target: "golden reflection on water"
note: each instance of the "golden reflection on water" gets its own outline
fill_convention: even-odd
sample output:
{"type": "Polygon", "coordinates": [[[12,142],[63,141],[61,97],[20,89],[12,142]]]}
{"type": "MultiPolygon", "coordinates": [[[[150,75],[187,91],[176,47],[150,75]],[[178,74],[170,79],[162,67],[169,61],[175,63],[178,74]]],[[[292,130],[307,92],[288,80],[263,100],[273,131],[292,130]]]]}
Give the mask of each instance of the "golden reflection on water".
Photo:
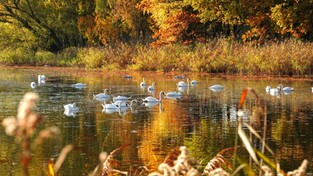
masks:
{"type": "MultiPolygon", "coordinates": [[[[59,77],[60,81],[56,84],[56,89],[53,95],[48,88],[54,87],[54,83],[49,83],[41,89],[35,90],[41,95],[41,99],[49,106],[39,105],[38,109],[45,113],[46,119],[43,126],[58,126],[62,132],[62,137],[49,141],[44,145],[35,149],[33,169],[31,173],[36,173],[43,168],[51,157],[56,158],[63,147],[68,144],[73,144],[78,147],[70,153],[64,165],[63,175],[71,175],[79,173],[84,176],[98,165],[98,155],[104,151],[109,153],[115,149],[126,144],[131,144],[116,155],[116,159],[122,164],[122,168],[126,170],[135,169],[140,166],[145,166],[154,171],[173,148],[185,145],[193,157],[206,162],[216,155],[220,150],[234,146],[236,131],[236,119],[231,119],[230,109],[235,107],[243,88],[252,85],[260,97],[262,107],[267,107],[267,137],[269,145],[274,149],[278,159],[290,167],[294,165],[292,158],[298,162],[308,157],[312,159],[313,155],[312,113],[313,93],[304,93],[306,82],[295,82],[296,90],[292,95],[271,96],[265,93],[264,89],[267,84],[275,84],[272,82],[213,79],[209,77],[195,75],[200,84],[182,92],[183,96],[181,100],[164,99],[162,105],[163,111],[160,111],[158,105],[149,108],[137,105],[132,113],[129,109],[123,116],[117,113],[109,114],[103,113],[101,103],[93,100],[93,94],[101,92],[107,87],[111,96],[128,95],[145,96],[148,92],[140,90],[139,84],[144,76],[149,86],[153,82],[157,83],[155,94],[158,98],[158,91],[176,91],[176,85],[177,80],[173,80],[172,76],[160,73],[150,73],[130,72],[134,79],[128,80],[122,78],[122,76],[130,73],[122,72],[90,71],[74,69],[70,71],[63,69],[54,70],[45,69],[39,71],[51,77],[59,77]],[[67,117],[63,115],[63,106],[64,102],[79,100],[80,111],[76,117],[67,117]],[[220,81],[226,87],[223,91],[218,93],[209,91],[206,87],[220,81]],[[82,90],[76,90],[66,85],[81,82],[87,84],[87,88],[82,90]],[[60,97],[53,102],[55,95],[59,93],[60,97]]],[[[12,70],[0,75],[0,80],[4,80],[0,88],[3,112],[1,112],[1,119],[8,114],[13,115],[19,100],[26,91],[32,91],[28,83],[36,77],[38,70],[29,70],[22,71],[13,74],[12,70]],[[11,90],[13,95],[7,95],[11,90]],[[7,81],[8,85],[3,85],[7,81]]],[[[12,165],[12,160],[18,164],[18,148],[12,139],[8,138],[2,133],[0,137],[0,170],[6,172],[14,171],[20,173],[18,165],[12,165]]],[[[257,111],[255,97],[249,94],[243,107],[252,112],[252,116],[247,120],[261,135],[265,127],[263,117],[253,113],[257,111]]],[[[310,162],[309,167],[313,166],[310,162]]]]}

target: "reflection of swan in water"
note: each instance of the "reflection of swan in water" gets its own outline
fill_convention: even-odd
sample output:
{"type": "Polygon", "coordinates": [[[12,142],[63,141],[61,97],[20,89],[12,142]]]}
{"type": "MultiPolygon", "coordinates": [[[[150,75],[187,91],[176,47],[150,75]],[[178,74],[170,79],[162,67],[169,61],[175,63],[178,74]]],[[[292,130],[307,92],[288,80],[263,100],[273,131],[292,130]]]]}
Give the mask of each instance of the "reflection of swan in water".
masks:
{"type": "Polygon", "coordinates": [[[113,97],[113,102],[121,101],[125,101],[124,102],[130,99],[129,97],[123,96],[115,96],[117,97],[113,97]]]}
{"type": "Polygon", "coordinates": [[[73,111],[66,110],[64,111],[64,115],[65,115],[69,117],[73,117],[77,116],[78,111],[73,111]]]}
{"type": "Polygon", "coordinates": [[[103,108],[102,112],[106,112],[104,113],[110,114],[114,112],[119,112],[120,115],[125,115],[126,112],[130,107],[133,113],[133,109],[132,108],[134,103],[137,103],[137,100],[132,100],[129,105],[128,103],[124,101],[120,101],[109,104],[102,104],[103,108]]]}
{"type": "Polygon", "coordinates": [[[218,84],[217,85],[213,85],[209,87],[210,90],[214,92],[218,92],[222,91],[224,87],[218,84]]]}
{"type": "Polygon", "coordinates": [[[143,105],[146,107],[150,108],[158,104],[160,102],[154,101],[156,102],[143,102],[143,105]]]}
{"type": "Polygon", "coordinates": [[[181,92],[167,92],[169,93],[165,93],[165,98],[176,99],[178,99],[182,97],[182,96],[181,92]]]}
{"type": "Polygon", "coordinates": [[[30,88],[34,88],[33,89],[37,87],[37,83],[35,82],[31,82],[30,86],[32,87],[30,88]]]}
{"type": "Polygon", "coordinates": [[[75,83],[77,84],[73,84],[72,87],[79,89],[83,89],[86,88],[86,84],[82,83],[75,83]]]}
{"type": "Polygon", "coordinates": [[[143,102],[162,102],[162,95],[164,95],[164,92],[162,91],[160,91],[159,95],[159,99],[155,98],[156,97],[149,96],[144,99],[143,98],[143,102]]]}
{"type": "Polygon", "coordinates": [[[186,83],[183,81],[181,81],[177,83],[177,87],[189,87],[190,81],[189,83],[190,79],[188,78],[187,78],[187,83],[186,83]]]}
{"type": "Polygon", "coordinates": [[[95,99],[101,101],[108,101],[106,100],[110,99],[110,95],[108,95],[108,89],[104,89],[104,93],[100,93],[95,95],[93,95],[93,99],[95,99]]]}

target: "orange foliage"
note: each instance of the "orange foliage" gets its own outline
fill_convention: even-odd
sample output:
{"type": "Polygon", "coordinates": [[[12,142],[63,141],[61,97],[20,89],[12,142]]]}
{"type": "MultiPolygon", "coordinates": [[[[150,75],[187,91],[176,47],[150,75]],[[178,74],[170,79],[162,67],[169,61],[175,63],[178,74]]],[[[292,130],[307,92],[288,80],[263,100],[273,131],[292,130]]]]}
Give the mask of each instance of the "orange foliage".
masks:
{"type": "Polygon", "coordinates": [[[158,39],[150,45],[155,46],[157,46],[179,42],[186,43],[190,43],[191,39],[195,37],[195,31],[191,29],[191,25],[197,23],[199,23],[199,19],[197,18],[195,14],[191,14],[185,11],[179,11],[179,12],[175,14],[168,17],[165,22],[165,27],[161,28],[154,33],[153,38],[154,38],[158,39]]]}

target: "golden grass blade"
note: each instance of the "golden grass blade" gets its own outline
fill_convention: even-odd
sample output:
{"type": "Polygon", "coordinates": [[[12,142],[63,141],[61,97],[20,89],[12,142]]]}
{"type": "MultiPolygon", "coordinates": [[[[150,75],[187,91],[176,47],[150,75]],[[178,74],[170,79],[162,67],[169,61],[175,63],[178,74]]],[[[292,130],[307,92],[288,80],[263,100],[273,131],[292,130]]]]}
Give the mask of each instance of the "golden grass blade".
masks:
{"type": "Polygon", "coordinates": [[[56,162],[53,169],[55,174],[57,174],[64,161],[68,154],[68,153],[72,151],[74,147],[73,145],[69,144],[70,145],[66,145],[62,150],[59,157],[56,162]]]}
{"type": "Polygon", "coordinates": [[[255,163],[259,165],[259,161],[258,160],[255,152],[253,147],[252,147],[250,142],[243,129],[242,128],[242,122],[240,121],[241,117],[239,117],[238,130],[238,134],[244,144],[244,145],[251,157],[254,161],[255,163]]]}
{"type": "Polygon", "coordinates": [[[48,168],[49,176],[54,176],[55,175],[53,167],[54,167],[54,163],[52,159],[50,160],[49,160],[48,164],[48,168]]]}
{"type": "MultiPolygon", "coordinates": [[[[248,128],[250,132],[254,134],[256,137],[262,141],[263,141],[262,137],[249,125],[246,123],[243,124],[248,128]]],[[[269,152],[274,156],[276,155],[274,153],[270,148],[265,142],[265,140],[263,144],[269,152]]]]}
{"type": "Polygon", "coordinates": [[[235,171],[229,176],[234,176],[242,169],[247,166],[249,166],[245,163],[243,164],[242,164],[235,169],[235,171]]]}

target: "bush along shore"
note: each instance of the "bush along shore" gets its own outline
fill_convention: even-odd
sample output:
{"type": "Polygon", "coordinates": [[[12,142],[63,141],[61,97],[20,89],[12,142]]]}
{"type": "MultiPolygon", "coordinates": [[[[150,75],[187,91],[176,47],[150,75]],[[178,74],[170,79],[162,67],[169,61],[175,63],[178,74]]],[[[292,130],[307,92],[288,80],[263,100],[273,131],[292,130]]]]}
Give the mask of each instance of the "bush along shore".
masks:
{"type": "Polygon", "coordinates": [[[91,69],[122,70],[149,71],[159,71],[168,72],[172,71],[195,72],[218,73],[262,76],[263,75],[307,77],[312,76],[313,70],[313,43],[293,40],[290,39],[282,42],[270,42],[261,46],[254,46],[243,44],[224,38],[219,38],[210,41],[204,44],[200,43],[191,45],[175,44],[154,48],[144,45],[135,44],[131,45],[122,43],[115,46],[92,47],[86,48],[68,48],[58,53],[53,53],[46,51],[33,51],[29,49],[23,49],[5,50],[1,51],[0,60],[0,65],[18,65],[41,66],[45,65],[65,67],[77,67],[91,69]]]}

